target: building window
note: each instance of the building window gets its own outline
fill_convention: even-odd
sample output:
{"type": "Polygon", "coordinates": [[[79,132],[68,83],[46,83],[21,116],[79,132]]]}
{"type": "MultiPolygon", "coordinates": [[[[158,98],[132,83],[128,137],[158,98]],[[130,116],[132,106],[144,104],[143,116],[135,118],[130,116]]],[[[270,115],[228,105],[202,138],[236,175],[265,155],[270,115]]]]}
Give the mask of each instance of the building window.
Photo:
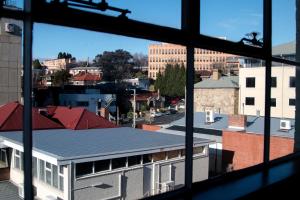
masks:
{"type": "Polygon", "coordinates": [[[7,167],[7,161],[6,150],[4,149],[0,149],[0,161],[2,162],[1,165],[4,165],[2,166],[7,167]]]}
{"type": "Polygon", "coordinates": [[[253,97],[246,97],[245,100],[245,105],[255,105],[255,98],[253,97]]]}
{"type": "Polygon", "coordinates": [[[276,107],[276,98],[271,98],[271,105],[270,103],[271,107],[276,107]]]}
{"type": "Polygon", "coordinates": [[[46,163],[46,168],[44,169],[46,169],[45,173],[46,177],[46,183],[50,185],[52,184],[52,173],[51,164],[47,162],[46,163]]]}
{"type": "Polygon", "coordinates": [[[105,171],[110,169],[110,160],[102,160],[94,162],[94,166],[95,172],[105,171]]]}
{"type": "Polygon", "coordinates": [[[289,106],[295,106],[295,99],[294,98],[290,98],[289,101],[289,106]]]}
{"type": "Polygon", "coordinates": [[[132,157],[128,157],[128,167],[136,165],[140,165],[141,163],[141,156],[130,156],[132,157]]]}
{"type": "Polygon", "coordinates": [[[255,86],[255,77],[247,77],[246,80],[246,87],[249,88],[254,88],[255,86]]]}
{"type": "Polygon", "coordinates": [[[52,165],[52,179],[53,187],[58,188],[58,167],[56,165],[52,165]]]}
{"type": "Polygon", "coordinates": [[[272,87],[276,88],[277,86],[277,77],[272,77],[271,80],[271,87],[272,87]]]}
{"type": "Polygon", "coordinates": [[[293,77],[290,77],[289,84],[290,87],[295,87],[295,76],[291,76],[293,77]]]}
{"type": "Polygon", "coordinates": [[[112,159],[112,169],[114,169],[126,167],[126,162],[127,160],[125,156],[124,158],[120,158],[112,159]]]}
{"type": "Polygon", "coordinates": [[[63,177],[64,171],[64,167],[63,166],[59,166],[59,189],[62,191],[64,191],[64,175],[63,177]]]}
{"type": "Polygon", "coordinates": [[[14,167],[18,169],[23,170],[23,162],[22,164],[23,156],[23,152],[18,151],[20,150],[15,150],[15,155],[14,159],[15,157],[14,161],[15,163],[14,167]]]}
{"type": "Polygon", "coordinates": [[[93,173],[93,162],[87,162],[83,163],[80,163],[76,164],[76,177],[78,177],[89,174],[93,173]]]}
{"type": "Polygon", "coordinates": [[[32,171],[33,177],[37,178],[38,171],[37,170],[37,159],[38,158],[34,157],[32,159],[32,171]]]}
{"type": "Polygon", "coordinates": [[[43,160],[39,160],[39,180],[44,181],[45,181],[45,162],[43,160]]]}
{"type": "Polygon", "coordinates": [[[205,148],[204,146],[199,146],[201,147],[194,147],[193,150],[193,154],[204,154],[205,148]]]}
{"type": "Polygon", "coordinates": [[[168,158],[169,159],[178,158],[180,154],[180,150],[172,150],[174,151],[169,151],[167,152],[168,158]]]}
{"type": "Polygon", "coordinates": [[[166,160],[166,152],[158,152],[160,153],[156,153],[152,155],[153,160],[154,162],[162,160],[166,160]]]}
{"type": "Polygon", "coordinates": [[[150,163],[152,162],[152,158],[151,154],[146,154],[144,155],[143,156],[143,164],[150,163]]]}

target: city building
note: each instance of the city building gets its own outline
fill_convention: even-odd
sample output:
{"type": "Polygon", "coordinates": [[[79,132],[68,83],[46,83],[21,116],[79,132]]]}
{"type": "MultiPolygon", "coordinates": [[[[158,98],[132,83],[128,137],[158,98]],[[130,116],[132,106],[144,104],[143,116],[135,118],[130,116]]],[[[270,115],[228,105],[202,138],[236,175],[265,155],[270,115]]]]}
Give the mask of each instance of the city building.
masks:
{"type": "Polygon", "coordinates": [[[101,68],[99,67],[75,67],[70,69],[69,68],[69,73],[73,76],[74,76],[83,72],[91,74],[100,76],[101,78],[103,74],[101,68]]]}
{"type": "MultiPolygon", "coordinates": [[[[241,115],[230,115],[214,113],[212,122],[208,123],[206,120],[207,116],[205,112],[194,112],[194,137],[212,140],[216,142],[209,145],[209,171],[212,176],[226,172],[245,168],[259,164],[263,162],[263,152],[262,154],[264,131],[264,117],[249,116],[241,115]]],[[[272,117],[270,131],[271,135],[270,144],[270,158],[271,160],[285,156],[293,153],[295,128],[294,129],[295,120],[284,119],[290,123],[290,128],[281,128],[281,119],[272,117]]],[[[181,135],[185,135],[185,117],[172,122],[170,124],[161,126],[157,125],[153,126],[149,125],[146,126],[147,130],[151,130],[170,134],[181,135]]]]}
{"type": "Polygon", "coordinates": [[[100,74],[92,74],[88,72],[81,72],[77,74],[72,77],[71,83],[74,85],[95,85],[100,82],[102,78],[100,74]]]}
{"type": "Polygon", "coordinates": [[[18,101],[22,102],[22,62],[21,58],[22,40],[22,30],[23,26],[21,21],[1,17],[0,20],[0,105],[4,104],[10,101],[18,101]]]}
{"type": "Polygon", "coordinates": [[[112,113],[116,113],[115,96],[112,94],[101,94],[101,90],[97,89],[84,89],[86,90],[76,91],[77,90],[69,91],[62,91],[59,95],[59,105],[63,106],[78,107],[83,107],[90,111],[94,113],[98,113],[101,108],[108,108],[108,110],[112,113]]]}
{"type": "Polygon", "coordinates": [[[150,82],[148,78],[133,78],[131,79],[123,79],[122,81],[129,84],[130,85],[135,87],[138,88],[145,90],[149,90],[150,82]]]}
{"type": "MultiPolygon", "coordinates": [[[[164,72],[166,64],[184,64],[186,67],[186,48],[183,46],[173,44],[165,43],[160,43],[158,44],[151,44],[148,48],[148,77],[153,79],[157,79],[156,78],[158,72],[164,72]]],[[[232,55],[220,52],[196,48],[194,54],[195,58],[194,65],[196,73],[202,70],[211,70],[215,68],[219,68],[222,69],[228,67],[234,71],[238,71],[239,65],[239,61],[232,59],[232,55]]]]}
{"type": "Polygon", "coordinates": [[[239,76],[223,76],[218,70],[214,70],[212,75],[210,79],[206,79],[194,85],[194,108],[195,112],[203,112],[208,110],[212,110],[214,112],[224,114],[238,114],[239,98],[239,76]]]}
{"type": "MultiPolygon", "coordinates": [[[[33,181],[35,197],[43,199],[69,199],[80,200],[87,199],[91,200],[102,199],[138,199],[167,191],[176,189],[184,185],[185,140],[183,136],[146,131],[138,129],[124,128],[113,128],[111,129],[100,129],[78,130],[74,131],[66,129],[33,131],[33,181]]],[[[23,156],[22,131],[0,132],[0,147],[7,152],[7,156],[3,164],[5,164],[10,182],[16,187],[23,188],[23,156]]],[[[208,178],[208,146],[212,141],[204,139],[195,138],[194,143],[194,156],[193,181],[200,181],[208,178]]]]}
{"type": "Polygon", "coordinates": [[[67,70],[73,63],[74,65],[74,60],[70,58],[63,58],[59,59],[54,59],[44,60],[42,63],[42,65],[46,66],[47,75],[49,73],[51,74],[55,72],[56,71],[63,70],[67,70]]]}
{"type": "MultiPolygon", "coordinates": [[[[271,73],[272,77],[271,100],[271,116],[281,118],[295,118],[295,78],[296,70],[294,66],[290,66],[286,65],[280,66],[278,64],[274,63],[272,67],[272,71],[271,73]]],[[[264,116],[265,96],[265,67],[253,67],[240,68],[239,76],[240,98],[239,113],[245,115],[264,116]]]]}

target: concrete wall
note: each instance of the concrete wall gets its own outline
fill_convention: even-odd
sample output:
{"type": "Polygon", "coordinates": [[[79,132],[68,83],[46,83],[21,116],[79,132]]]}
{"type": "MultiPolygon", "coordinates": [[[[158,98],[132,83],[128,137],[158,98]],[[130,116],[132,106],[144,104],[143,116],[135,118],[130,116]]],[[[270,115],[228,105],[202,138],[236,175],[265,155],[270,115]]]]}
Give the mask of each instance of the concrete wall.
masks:
{"type": "MultiPolygon", "coordinates": [[[[223,150],[227,151],[232,152],[233,157],[232,158],[233,169],[236,170],[252,166],[263,162],[263,135],[259,134],[240,132],[227,131],[223,131],[223,150]]],[[[288,138],[271,136],[270,143],[270,160],[285,156],[289,154],[293,153],[293,148],[294,142],[293,138],[288,138]]]]}
{"type": "Polygon", "coordinates": [[[238,89],[230,89],[232,88],[226,89],[227,88],[221,89],[203,89],[195,88],[194,91],[194,106],[195,112],[202,112],[208,109],[213,109],[216,113],[227,114],[238,114],[239,98],[238,89]]]}
{"type": "MultiPolygon", "coordinates": [[[[264,116],[265,91],[265,67],[257,67],[253,68],[240,68],[239,78],[240,90],[240,98],[239,113],[247,115],[256,115],[256,111],[259,110],[261,116],[264,116]],[[246,88],[246,77],[255,77],[255,88],[246,88]],[[245,105],[245,97],[255,97],[255,106],[245,105]]],[[[276,98],[276,107],[271,107],[271,117],[295,118],[295,106],[289,106],[289,99],[291,98],[295,99],[295,88],[290,88],[289,85],[290,77],[295,75],[295,66],[283,66],[285,67],[277,66],[272,66],[272,77],[277,77],[277,88],[271,88],[271,98],[276,98]]]]}
{"type": "Polygon", "coordinates": [[[4,104],[10,101],[21,101],[22,86],[21,79],[22,71],[21,48],[21,42],[22,38],[21,36],[22,22],[10,19],[5,18],[1,18],[0,21],[0,105],[4,104]],[[18,25],[19,29],[14,33],[9,33],[5,32],[5,23],[12,23],[18,25]]]}
{"type": "MultiPolygon", "coordinates": [[[[175,189],[184,186],[184,157],[181,158],[166,160],[135,167],[128,169],[122,169],[109,172],[104,172],[86,177],[79,178],[74,181],[74,199],[78,200],[115,199],[137,199],[162,192],[163,190],[160,183],[171,181],[175,181],[175,189]],[[102,186],[96,187],[90,187],[96,184],[102,184],[102,186]]],[[[194,158],[194,174],[193,181],[200,181],[208,178],[208,171],[209,163],[208,156],[198,156],[194,158]]]]}

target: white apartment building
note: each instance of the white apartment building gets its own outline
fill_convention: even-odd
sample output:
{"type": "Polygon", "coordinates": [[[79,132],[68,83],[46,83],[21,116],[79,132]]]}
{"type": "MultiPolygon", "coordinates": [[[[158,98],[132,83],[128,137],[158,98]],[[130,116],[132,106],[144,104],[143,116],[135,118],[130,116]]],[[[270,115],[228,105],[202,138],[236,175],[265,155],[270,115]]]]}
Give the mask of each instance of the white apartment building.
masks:
{"type": "MultiPolygon", "coordinates": [[[[272,76],[271,101],[271,116],[281,118],[295,118],[295,66],[279,66],[273,65],[271,74],[272,76]]],[[[239,113],[246,115],[257,115],[264,116],[265,96],[265,67],[253,67],[251,68],[240,68],[239,76],[240,94],[240,98],[239,113]]]]}
{"type": "Polygon", "coordinates": [[[62,70],[66,70],[70,64],[71,64],[75,61],[71,59],[67,59],[63,58],[61,59],[51,59],[43,61],[42,64],[43,65],[47,67],[47,73],[51,73],[51,74],[56,71],[62,70]]]}
{"type": "Polygon", "coordinates": [[[83,72],[89,73],[94,75],[98,75],[98,76],[102,77],[102,73],[103,75],[101,68],[99,67],[74,67],[76,68],[71,68],[69,71],[69,73],[73,76],[74,76],[83,72]]]}
{"type": "MultiPolygon", "coordinates": [[[[135,129],[124,127],[118,128],[78,130],[57,129],[55,130],[33,130],[33,177],[34,193],[36,198],[45,200],[62,199],[67,200],[71,199],[78,200],[121,199],[137,199],[179,188],[184,185],[185,137],[177,135],[146,131],[139,129],[135,129]]],[[[5,161],[10,174],[9,182],[22,191],[23,181],[23,158],[22,131],[0,132],[0,148],[5,150],[7,153],[5,161]]],[[[209,166],[208,145],[214,142],[211,140],[196,138],[194,140],[193,173],[193,181],[199,181],[207,179],[209,166]]],[[[22,197],[22,192],[18,193],[22,197]]]]}

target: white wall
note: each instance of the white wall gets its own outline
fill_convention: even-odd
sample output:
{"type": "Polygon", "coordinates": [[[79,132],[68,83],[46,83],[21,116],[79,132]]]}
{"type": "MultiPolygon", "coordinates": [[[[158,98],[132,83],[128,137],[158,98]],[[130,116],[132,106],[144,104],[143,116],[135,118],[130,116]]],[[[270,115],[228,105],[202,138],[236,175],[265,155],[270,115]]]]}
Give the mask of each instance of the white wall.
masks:
{"type": "MultiPolygon", "coordinates": [[[[240,98],[239,113],[247,115],[256,115],[256,111],[260,109],[260,115],[264,116],[265,90],[265,67],[257,67],[253,68],[240,68],[239,76],[240,92],[240,98]],[[255,88],[246,88],[246,77],[255,77],[255,88]],[[243,107],[243,102],[245,105],[245,97],[255,97],[255,106],[244,105],[243,107]]],[[[295,118],[295,106],[289,106],[289,98],[295,98],[295,88],[289,88],[290,77],[295,75],[295,66],[283,66],[285,67],[277,66],[272,66],[272,77],[277,77],[277,87],[271,89],[271,98],[276,98],[276,107],[271,107],[271,116],[281,118],[295,118]]]]}

